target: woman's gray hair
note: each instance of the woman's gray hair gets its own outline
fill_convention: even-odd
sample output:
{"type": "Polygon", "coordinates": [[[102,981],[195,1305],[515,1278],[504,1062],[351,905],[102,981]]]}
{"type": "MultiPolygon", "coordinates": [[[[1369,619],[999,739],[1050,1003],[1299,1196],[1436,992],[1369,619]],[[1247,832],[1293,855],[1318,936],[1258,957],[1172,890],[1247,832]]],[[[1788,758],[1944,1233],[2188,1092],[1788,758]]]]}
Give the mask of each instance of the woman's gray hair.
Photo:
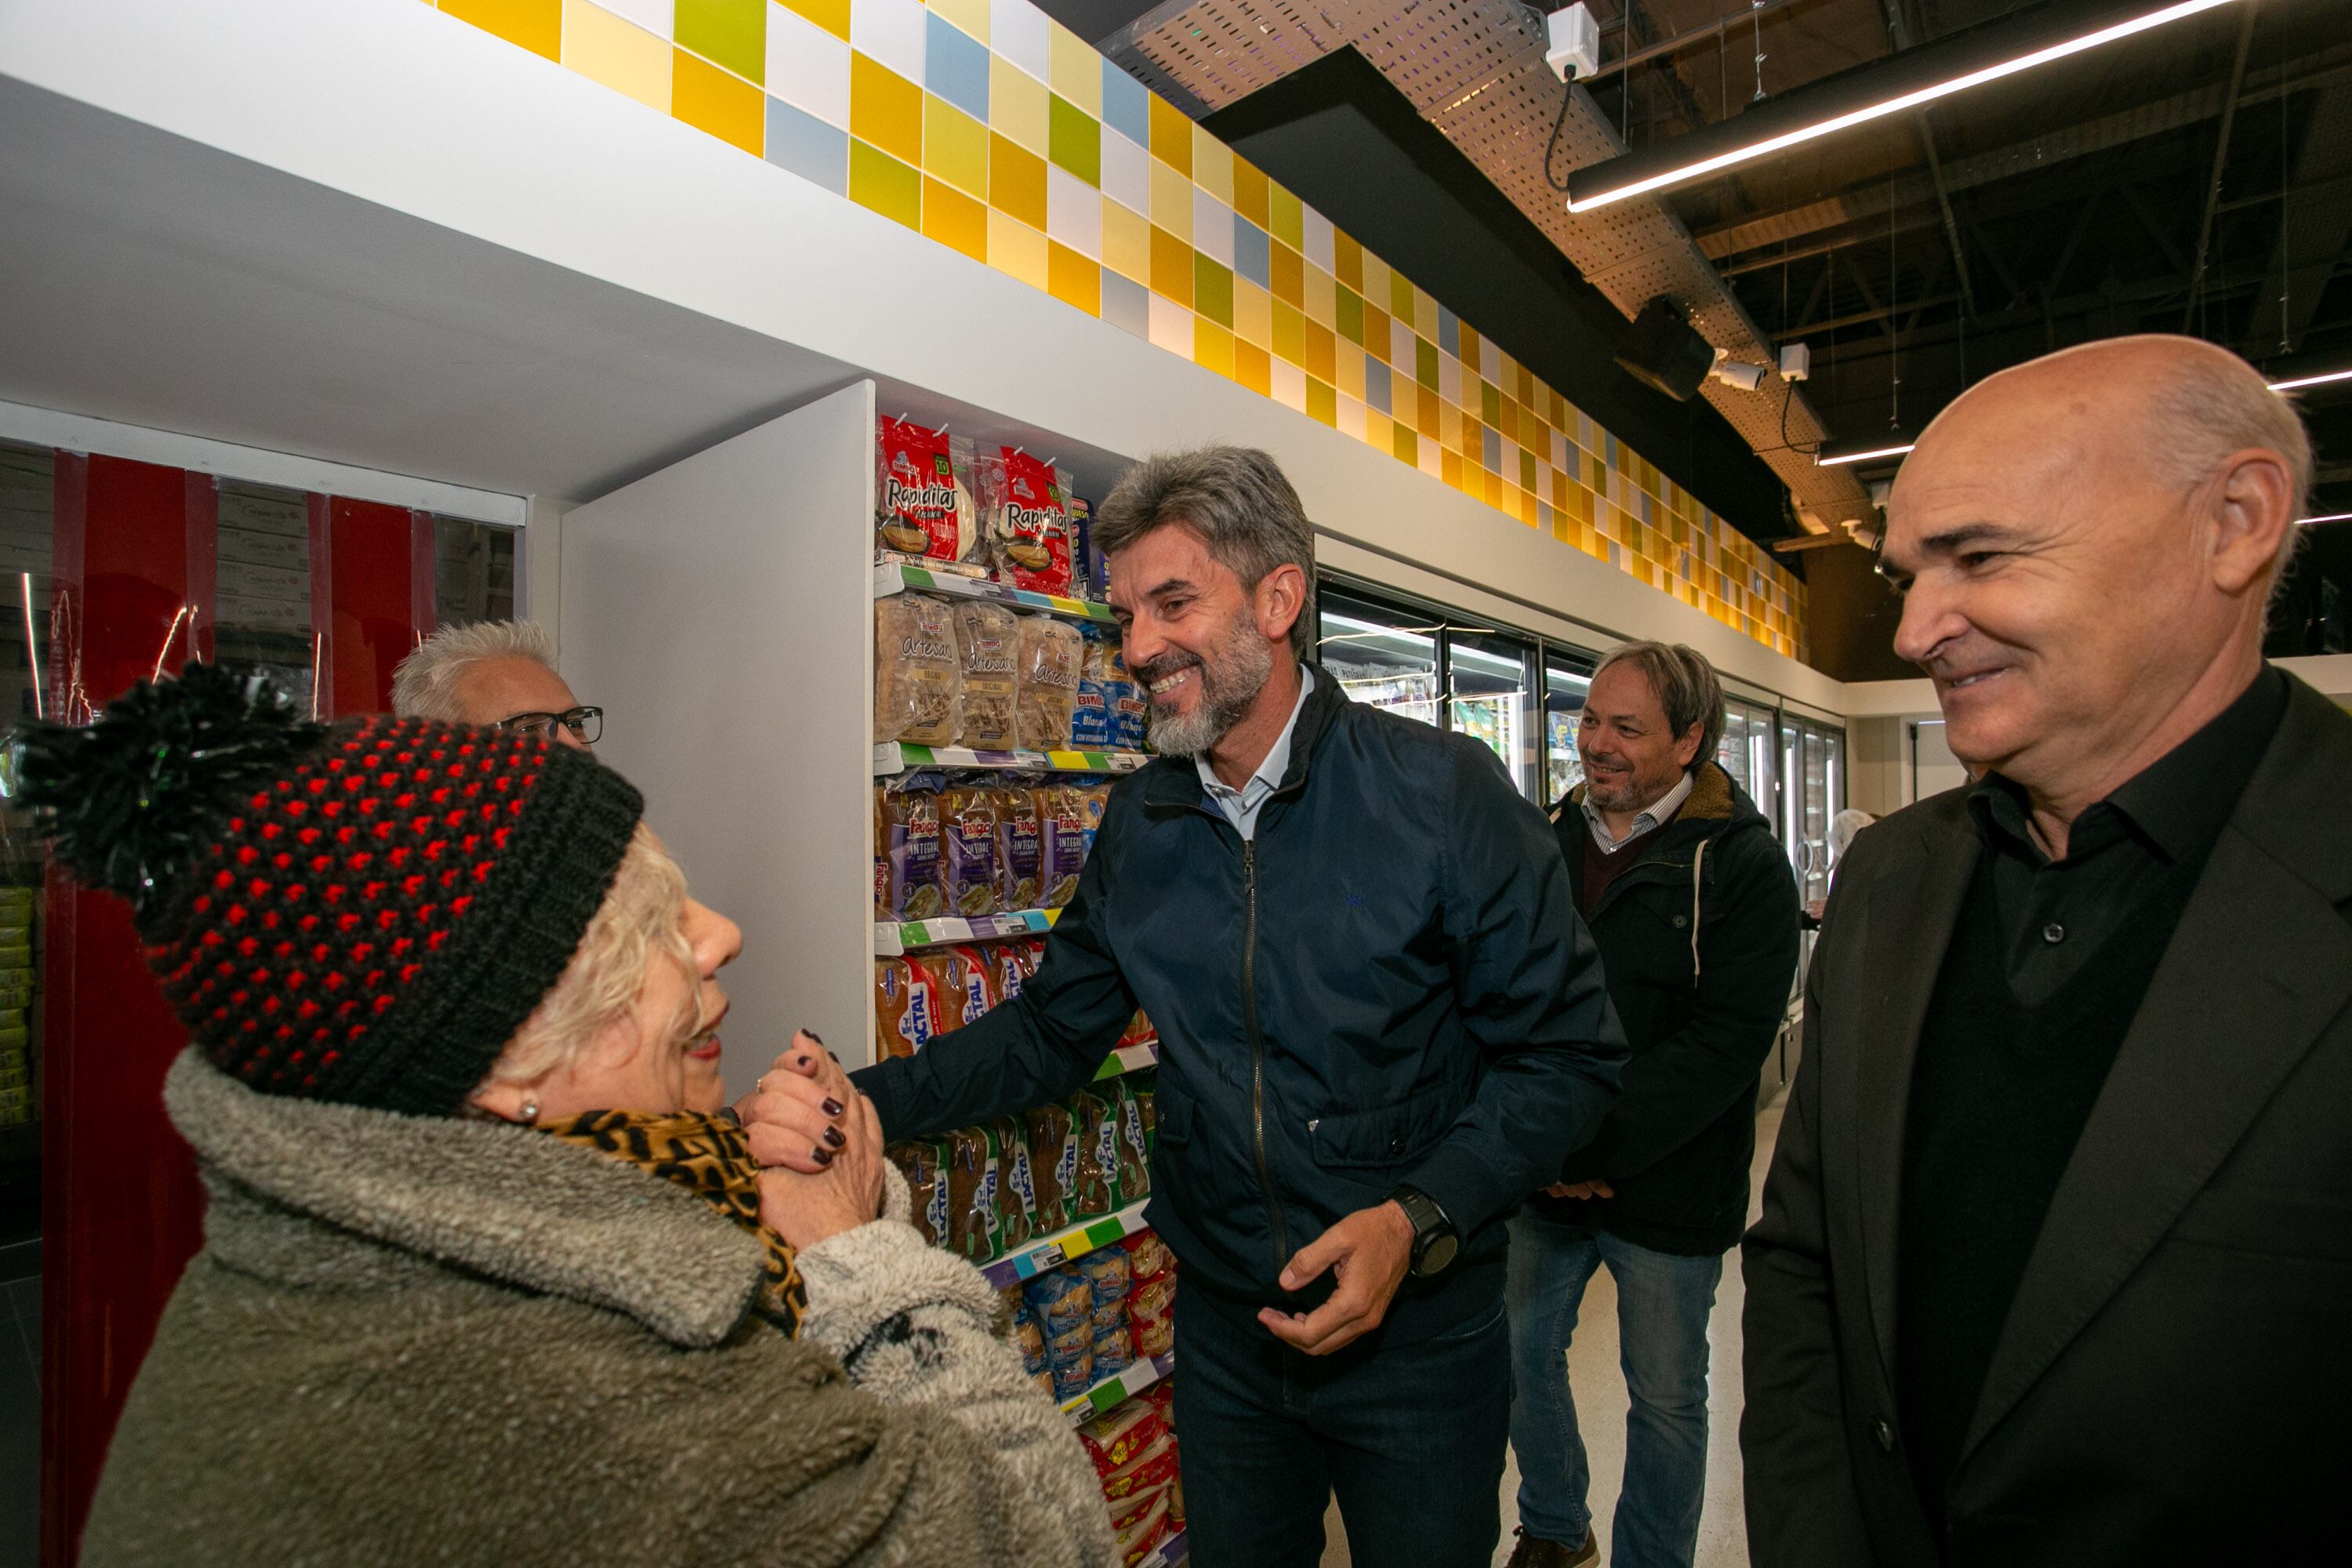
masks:
{"type": "Polygon", "coordinates": [[[1616,664],[1631,664],[1643,675],[1664,712],[1672,736],[1678,739],[1694,725],[1702,726],[1701,743],[1692,766],[1714,759],[1726,723],[1726,704],[1720,680],[1706,658],[1687,646],[1649,641],[1622,643],[1601,658],[1594,672],[1594,680],[1616,664]]]}
{"type": "Polygon", "coordinates": [[[1313,534],[1297,493],[1270,454],[1248,447],[1220,446],[1152,456],[1132,466],[1094,513],[1094,542],[1107,554],[1126,548],[1149,532],[1170,524],[1182,524],[1199,533],[1212,556],[1253,589],[1268,573],[1282,565],[1297,565],[1305,579],[1305,600],[1289,633],[1289,645],[1301,662],[1311,660],[1316,640],[1316,592],[1313,534]]]}
{"type": "Polygon", "coordinates": [[[429,637],[395,668],[391,692],[394,715],[455,722],[463,721],[456,689],[467,669],[478,663],[497,658],[526,658],[555,670],[555,646],[544,628],[530,621],[483,621],[445,627],[429,637]]]}

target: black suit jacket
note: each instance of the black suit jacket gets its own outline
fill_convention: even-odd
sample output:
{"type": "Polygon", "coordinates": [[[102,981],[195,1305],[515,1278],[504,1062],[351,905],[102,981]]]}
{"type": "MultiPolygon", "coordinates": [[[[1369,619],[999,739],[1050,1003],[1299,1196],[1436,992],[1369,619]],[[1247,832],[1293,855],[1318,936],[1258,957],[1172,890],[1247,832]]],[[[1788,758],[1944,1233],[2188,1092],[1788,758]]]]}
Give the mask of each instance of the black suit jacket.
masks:
{"type": "MultiPolygon", "coordinates": [[[[2017,1567],[2222,1561],[2266,1564],[2352,1560],[2352,717],[2296,681],[2282,724],[2210,857],[2065,1170],[1999,1342],[1953,1486],[1943,1561],[2017,1567]]],[[[1910,1069],[1924,1018],[1979,850],[1958,790],[1918,804],[1859,835],[1837,882],[1808,982],[1804,1047],[1757,1224],[1744,1242],[1746,1407],[1741,1426],[1751,1562],[1762,1568],[1937,1562],[1904,1452],[1895,1388],[1899,1188],[1910,1069]]]]}

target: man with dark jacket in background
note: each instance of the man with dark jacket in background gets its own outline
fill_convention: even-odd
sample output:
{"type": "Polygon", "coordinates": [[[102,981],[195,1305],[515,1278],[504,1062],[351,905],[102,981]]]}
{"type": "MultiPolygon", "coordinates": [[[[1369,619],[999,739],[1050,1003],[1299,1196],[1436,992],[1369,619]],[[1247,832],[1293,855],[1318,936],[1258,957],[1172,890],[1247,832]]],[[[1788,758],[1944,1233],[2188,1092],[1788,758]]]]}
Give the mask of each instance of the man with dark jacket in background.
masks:
{"type": "Polygon", "coordinates": [[[1745,1226],[1759,1073],[1784,1016],[1798,954],[1798,905],[1790,866],[1765,817],[1713,758],[1726,711],[1720,684],[1705,658],[1688,647],[1638,641],[1609,653],[1592,678],[1577,739],[1586,777],[1552,813],[1573,889],[1602,955],[1609,991],[1631,1047],[1617,1103],[1594,1137],[1570,1153],[1556,1183],[1511,1222],[1508,1292],[1515,1365],[1512,1441],[1519,1463],[1521,1536],[1509,1568],[1568,1568],[1599,1557],[1586,1501],[1589,1476],[1565,1363],[1586,1284],[1604,1263],[1617,1283],[1621,1353],[1631,1395],[1623,1479],[1610,1553],[1615,1568],[1685,1568],[1692,1559],[1703,1500],[1707,1436],[1708,1321],[1723,1257],[1745,1226]]]}
{"type": "Polygon", "coordinates": [[[1181,1261],[1175,1387],[1192,1557],[1215,1568],[1315,1568],[1334,1491],[1359,1568],[1487,1568],[1498,1532],[1511,1365],[1503,1309],[1505,1216],[1596,1131],[1613,1097],[1623,1044],[1552,835],[1479,742],[1349,702],[1332,675],[1313,665],[1313,537],[1296,491],[1265,453],[1226,447],[1153,458],[1131,469],[1095,516],[1129,669],[1149,692],[1154,762],[1117,785],[1076,893],[1018,997],[921,1049],[855,1074],[892,1138],[919,1137],[1044,1103],[1088,1083],[1139,1005],[1162,1042],[1149,1219],[1181,1261]]]}

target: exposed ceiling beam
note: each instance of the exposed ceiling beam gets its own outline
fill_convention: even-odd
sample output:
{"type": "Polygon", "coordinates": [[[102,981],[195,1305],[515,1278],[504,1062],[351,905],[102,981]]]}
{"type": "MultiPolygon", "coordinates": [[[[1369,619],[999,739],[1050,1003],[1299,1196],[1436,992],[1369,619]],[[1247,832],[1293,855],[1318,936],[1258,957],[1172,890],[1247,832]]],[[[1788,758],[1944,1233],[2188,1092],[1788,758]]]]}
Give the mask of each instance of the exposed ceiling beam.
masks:
{"type": "Polygon", "coordinates": [[[1944,229],[1957,270],[1959,287],[1967,312],[1975,315],[1977,307],[1968,268],[1967,258],[1935,141],[1934,129],[1928,110],[1923,109],[1914,117],[1920,142],[1925,153],[1944,229]]]}
{"type": "Polygon", "coordinates": [[[2210,235],[2249,54],[2258,6],[2250,0],[2243,12],[2228,91],[2222,113],[2195,248],[2195,260],[2190,280],[2189,303],[2183,317],[2182,331],[2187,332],[2197,310],[2207,268],[2210,235]]]}
{"type": "Polygon", "coordinates": [[[2325,192],[2304,200],[2289,200],[2282,209],[2279,239],[2267,271],[2267,283],[2248,331],[2244,346],[2256,354],[2295,352],[2314,320],[2329,277],[2352,239],[2352,191],[2344,187],[2339,177],[2352,174],[2352,84],[2332,86],[2321,92],[2313,107],[2288,184],[2293,186],[2325,184],[2325,192]]]}
{"type": "MultiPolygon", "coordinates": [[[[2221,114],[2230,100],[2228,83],[2215,83],[1945,164],[1943,175],[1948,191],[1960,191],[2172,131],[2221,114]]],[[[1914,174],[1891,183],[1882,178],[1835,195],[1698,230],[1693,236],[1702,252],[1717,261],[1778,242],[1786,243],[1850,223],[1881,217],[1892,208],[1927,205],[1935,197],[1930,180],[1914,174]]],[[[2256,74],[2255,84],[2241,92],[2240,106],[2263,102],[2305,88],[2352,78],[2352,42],[2294,62],[2293,72],[2283,67],[2256,74]]]]}

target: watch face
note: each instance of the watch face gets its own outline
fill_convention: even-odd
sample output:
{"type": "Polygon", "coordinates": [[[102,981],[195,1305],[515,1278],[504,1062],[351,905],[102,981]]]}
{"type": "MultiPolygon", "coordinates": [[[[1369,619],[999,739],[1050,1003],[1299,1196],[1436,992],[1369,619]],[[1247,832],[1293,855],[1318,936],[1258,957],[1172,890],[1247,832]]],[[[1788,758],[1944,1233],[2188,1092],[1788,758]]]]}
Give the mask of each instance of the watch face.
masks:
{"type": "Polygon", "coordinates": [[[1450,1265],[1458,1252],[1459,1241],[1453,1234],[1443,1234],[1432,1238],[1415,1267],[1415,1272],[1422,1277],[1434,1276],[1450,1265]]]}

